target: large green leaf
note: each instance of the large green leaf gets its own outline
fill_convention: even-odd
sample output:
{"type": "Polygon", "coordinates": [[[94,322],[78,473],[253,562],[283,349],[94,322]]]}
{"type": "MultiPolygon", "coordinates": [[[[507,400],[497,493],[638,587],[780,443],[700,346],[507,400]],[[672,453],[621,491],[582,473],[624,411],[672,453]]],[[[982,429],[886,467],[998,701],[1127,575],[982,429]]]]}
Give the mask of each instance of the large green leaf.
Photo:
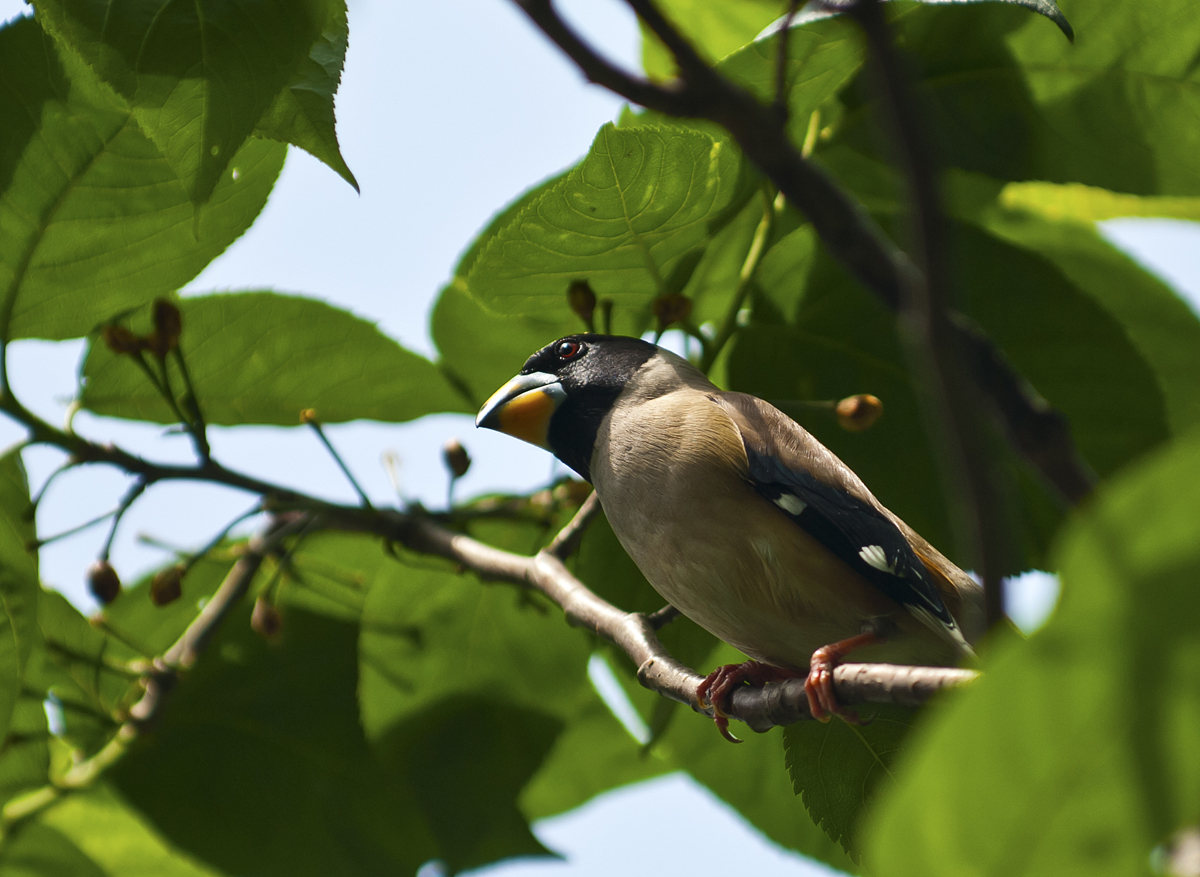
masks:
{"type": "Polygon", "coordinates": [[[331,133],[332,97],[345,48],[344,0],[205,0],[187,5],[166,0],[111,2],[102,0],[40,0],[37,12],[49,31],[81,58],[130,107],[138,125],[157,146],[193,203],[207,202],[235,156],[262,119],[266,132],[286,139],[322,143],[325,132],[331,133]],[[320,135],[312,122],[321,122],[320,135]]]}
{"type": "Polygon", "coordinates": [[[1195,378],[1200,372],[1200,318],[1174,291],[1104,239],[1090,227],[1070,222],[1047,222],[1026,213],[989,209],[978,220],[990,233],[1007,242],[1036,253],[1054,265],[1073,284],[1113,316],[1154,373],[1163,393],[1167,421],[1172,433],[1179,433],[1200,422],[1200,386],[1195,378]]]}
{"type": "MultiPolygon", "coordinates": [[[[1078,183],[1131,194],[1193,197],[1200,194],[1200,77],[1193,60],[1200,48],[1200,24],[1187,0],[1151,4],[1124,2],[1099,5],[1081,0],[1065,0],[1061,7],[1080,37],[1072,44],[1046,22],[1004,5],[986,3],[925,5],[897,19],[898,37],[916,65],[916,91],[929,113],[929,129],[946,164],[1002,179],[1078,183]]],[[[838,138],[869,152],[879,149],[874,105],[857,105],[838,138]]],[[[846,92],[853,103],[876,93],[865,80],[861,89],[846,92]]]]}
{"type": "Polygon", "coordinates": [[[0,849],[0,868],[7,877],[108,877],[99,867],[61,832],[37,822],[28,822],[20,825],[5,837],[5,843],[0,849]]]}
{"type": "Polygon", "coordinates": [[[409,873],[439,852],[404,776],[385,775],[370,753],[357,720],[355,699],[357,631],[353,626],[298,611],[289,612],[284,636],[272,646],[250,630],[247,608],[232,612],[206,656],[175,692],[153,735],[143,738],[109,774],[119,791],[174,844],[230,873],[265,875],[325,875],[339,873],[409,873]]]}
{"type": "Polygon", "coordinates": [[[157,148],[141,131],[129,112],[112,103],[70,55],[60,55],[33,19],[21,19],[0,30],[0,237],[0,304],[10,312],[0,325],[7,338],[30,337],[61,339],[85,335],[103,320],[182,286],[245,231],[261,210],[281,168],[287,148],[279,144],[252,139],[235,154],[204,207],[196,208],[157,148]]]}
{"type": "Polygon", "coordinates": [[[1200,639],[1194,621],[1200,609],[1195,583],[1200,575],[1200,440],[1195,432],[1103,488],[1092,504],[1073,519],[1059,552],[1064,599],[1049,623],[1028,641],[1009,643],[988,661],[981,681],[955,697],[938,721],[926,727],[888,801],[881,805],[866,851],[872,871],[880,875],[1095,875],[1145,873],[1151,848],[1200,815],[1200,639]]]}
{"type": "Polygon", "coordinates": [[[131,809],[106,785],[101,783],[85,791],[72,794],[39,817],[39,823],[53,829],[87,857],[109,877],[218,877],[218,872],[199,864],[178,850],[171,848],[146,820],[131,809]]]}
{"type": "Polygon", "coordinates": [[[34,547],[36,535],[26,472],[18,449],[12,449],[0,458],[0,597],[7,620],[8,631],[0,630],[0,638],[6,633],[15,638],[15,653],[9,648],[4,650],[10,657],[0,687],[9,688],[12,683],[11,671],[21,672],[40,637],[37,624],[37,607],[39,587],[37,551],[34,547]]]}
{"type": "Polygon", "coordinates": [[[583,162],[495,225],[466,277],[469,292],[488,308],[503,314],[536,314],[558,321],[571,320],[565,292],[572,281],[586,278],[598,296],[611,298],[619,311],[644,312],[654,298],[665,290],[667,279],[687,255],[730,220],[750,193],[749,176],[736,149],[726,142],[683,127],[617,128],[608,124],[601,129],[583,162]]]}
{"type": "MultiPolygon", "coordinates": [[[[787,8],[786,0],[738,0],[734,2],[712,2],[708,0],[668,0],[657,6],[709,61],[719,60],[752,41],[770,24],[784,14],[787,8]]],[[[659,40],[643,25],[643,68],[651,79],[666,79],[676,74],[674,60],[659,40]]]]}
{"type": "Polygon", "coordinates": [[[300,62],[287,87],[279,93],[258,123],[256,131],[263,136],[295,145],[305,150],[333,169],[357,190],[360,186],[341,155],[335,127],[334,97],[339,85],[348,42],[348,24],[344,0],[324,3],[325,20],[320,35],[312,45],[307,58],[300,62]]]}
{"type": "MultiPolygon", "coordinates": [[[[183,315],[181,346],[200,406],[209,423],[232,425],[250,423],[297,425],[301,409],[313,408],[324,423],[361,419],[407,421],[433,412],[471,410],[436,366],[382,334],[372,323],[317,300],[268,292],[246,292],[184,299],[178,303],[183,315]]],[[[102,343],[93,343],[84,365],[82,403],[95,413],[164,423],[176,420],[165,402],[131,357],[116,355],[102,343]]],[[[182,394],[184,383],[172,361],[173,388],[182,394]]],[[[149,328],[143,317],[134,326],[149,328]]]]}

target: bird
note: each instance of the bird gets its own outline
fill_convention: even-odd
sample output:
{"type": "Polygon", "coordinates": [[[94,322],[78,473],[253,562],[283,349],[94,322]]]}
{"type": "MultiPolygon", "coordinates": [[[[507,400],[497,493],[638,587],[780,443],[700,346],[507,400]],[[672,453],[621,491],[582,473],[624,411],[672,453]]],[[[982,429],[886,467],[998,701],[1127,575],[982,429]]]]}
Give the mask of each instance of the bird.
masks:
{"type": "Polygon", "coordinates": [[[770,403],[749,394],[721,390],[687,359],[640,338],[588,333],[562,337],[531,355],[519,373],[496,391],[477,413],[476,426],[496,430],[548,450],[593,486],[616,537],[655,590],[677,610],[751,660],[718,668],[698,686],[699,707],[712,709],[720,734],[738,743],[728,729],[727,700],[736,687],[803,677],[811,715],[826,722],[834,714],[854,723],[858,715],[839,704],[833,690],[832,669],[850,652],[863,661],[947,666],[973,657],[972,643],[983,630],[983,600],[980,586],[875,498],[860,478],[810,433],[770,403]]]}

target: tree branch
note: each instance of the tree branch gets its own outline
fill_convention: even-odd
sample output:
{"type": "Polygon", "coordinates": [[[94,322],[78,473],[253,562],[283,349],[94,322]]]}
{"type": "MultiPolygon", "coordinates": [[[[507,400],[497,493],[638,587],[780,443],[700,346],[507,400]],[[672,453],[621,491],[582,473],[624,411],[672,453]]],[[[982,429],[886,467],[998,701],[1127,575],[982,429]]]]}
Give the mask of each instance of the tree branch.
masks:
{"type": "MultiPolygon", "coordinates": [[[[907,256],[891,242],[862,206],[853,200],[814,162],[806,160],[787,135],[785,116],[726,78],[707,63],[650,0],[625,1],[674,55],[681,77],[670,85],[658,85],[621,70],[602,57],[565,24],[550,0],[513,0],[538,28],[568,56],[589,80],[639,105],[671,116],[707,119],[726,128],[749,160],[767,175],[787,200],[809,218],[827,250],[852,275],[894,311],[900,308],[908,279],[919,273],[907,256]]],[[[1091,492],[1095,478],[1074,447],[1065,418],[1028,386],[985,335],[965,332],[961,320],[952,315],[947,332],[972,353],[966,357],[975,382],[1015,446],[1067,502],[1075,504],[1091,492]]]]}

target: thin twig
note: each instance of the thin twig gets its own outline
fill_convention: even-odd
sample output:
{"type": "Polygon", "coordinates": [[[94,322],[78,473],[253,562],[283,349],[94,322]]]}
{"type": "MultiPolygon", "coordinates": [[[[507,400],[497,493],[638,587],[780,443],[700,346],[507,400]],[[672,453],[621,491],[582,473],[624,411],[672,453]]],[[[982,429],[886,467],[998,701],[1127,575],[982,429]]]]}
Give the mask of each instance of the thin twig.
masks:
{"type": "Polygon", "coordinates": [[[202,461],[208,461],[211,457],[211,450],[207,436],[207,425],[200,406],[181,348],[177,345],[173,350],[177,365],[183,378],[186,390],[185,402],[190,411],[191,417],[186,421],[199,455],[202,461]]]}
{"type": "Polygon", "coordinates": [[[360,498],[363,508],[372,509],[373,507],[367,495],[353,475],[345,462],[325,434],[319,421],[313,416],[301,417],[304,421],[315,433],[320,441],[339,467],[360,498]]]}
{"type": "Polygon", "coordinates": [[[784,122],[788,119],[789,111],[787,99],[787,72],[788,46],[791,27],[800,4],[798,0],[790,0],[787,11],[780,23],[777,33],[776,41],[777,45],[776,54],[775,87],[774,108],[784,122]]]}
{"type": "Polygon", "coordinates": [[[99,555],[100,560],[107,561],[120,523],[125,514],[133,504],[154,480],[144,476],[138,478],[122,498],[116,510],[111,513],[113,520],[105,541],[99,555]]]}
{"type": "Polygon", "coordinates": [[[601,510],[598,494],[594,491],[589,494],[569,523],[562,528],[545,550],[557,557],[564,560],[571,555],[578,549],[587,528],[601,510]]]}

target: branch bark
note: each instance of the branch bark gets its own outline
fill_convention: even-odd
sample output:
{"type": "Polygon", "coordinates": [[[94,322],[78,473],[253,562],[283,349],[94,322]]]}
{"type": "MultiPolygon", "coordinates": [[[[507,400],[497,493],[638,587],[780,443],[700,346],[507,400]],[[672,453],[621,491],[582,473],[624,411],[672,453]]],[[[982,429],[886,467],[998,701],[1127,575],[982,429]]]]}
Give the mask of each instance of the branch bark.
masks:
{"type": "MultiPolygon", "coordinates": [[[[572,60],[588,80],[646,108],[677,117],[704,118],[726,128],[749,160],[767,175],[787,200],[810,219],[828,251],[846,270],[894,311],[900,310],[909,278],[920,273],[861,207],[813,162],[805,158],[787,135],[785,116],[710,67],[651,0],[625,1],[672,53],[679,68],[679,79],[660,85],[622,70],[600,55],[565,23],[550,0],[512,0],[534,24],[572,60]]],[[[1066,502],[1076,504],[1090,493],[1096,479],[1073,445],[1066,419],[1030,387],[982,333],[964,331],[962,320],[951,314],[947,333],[971,353],[966,358],[973,380],[1014,445],[1066,502]]]]}

